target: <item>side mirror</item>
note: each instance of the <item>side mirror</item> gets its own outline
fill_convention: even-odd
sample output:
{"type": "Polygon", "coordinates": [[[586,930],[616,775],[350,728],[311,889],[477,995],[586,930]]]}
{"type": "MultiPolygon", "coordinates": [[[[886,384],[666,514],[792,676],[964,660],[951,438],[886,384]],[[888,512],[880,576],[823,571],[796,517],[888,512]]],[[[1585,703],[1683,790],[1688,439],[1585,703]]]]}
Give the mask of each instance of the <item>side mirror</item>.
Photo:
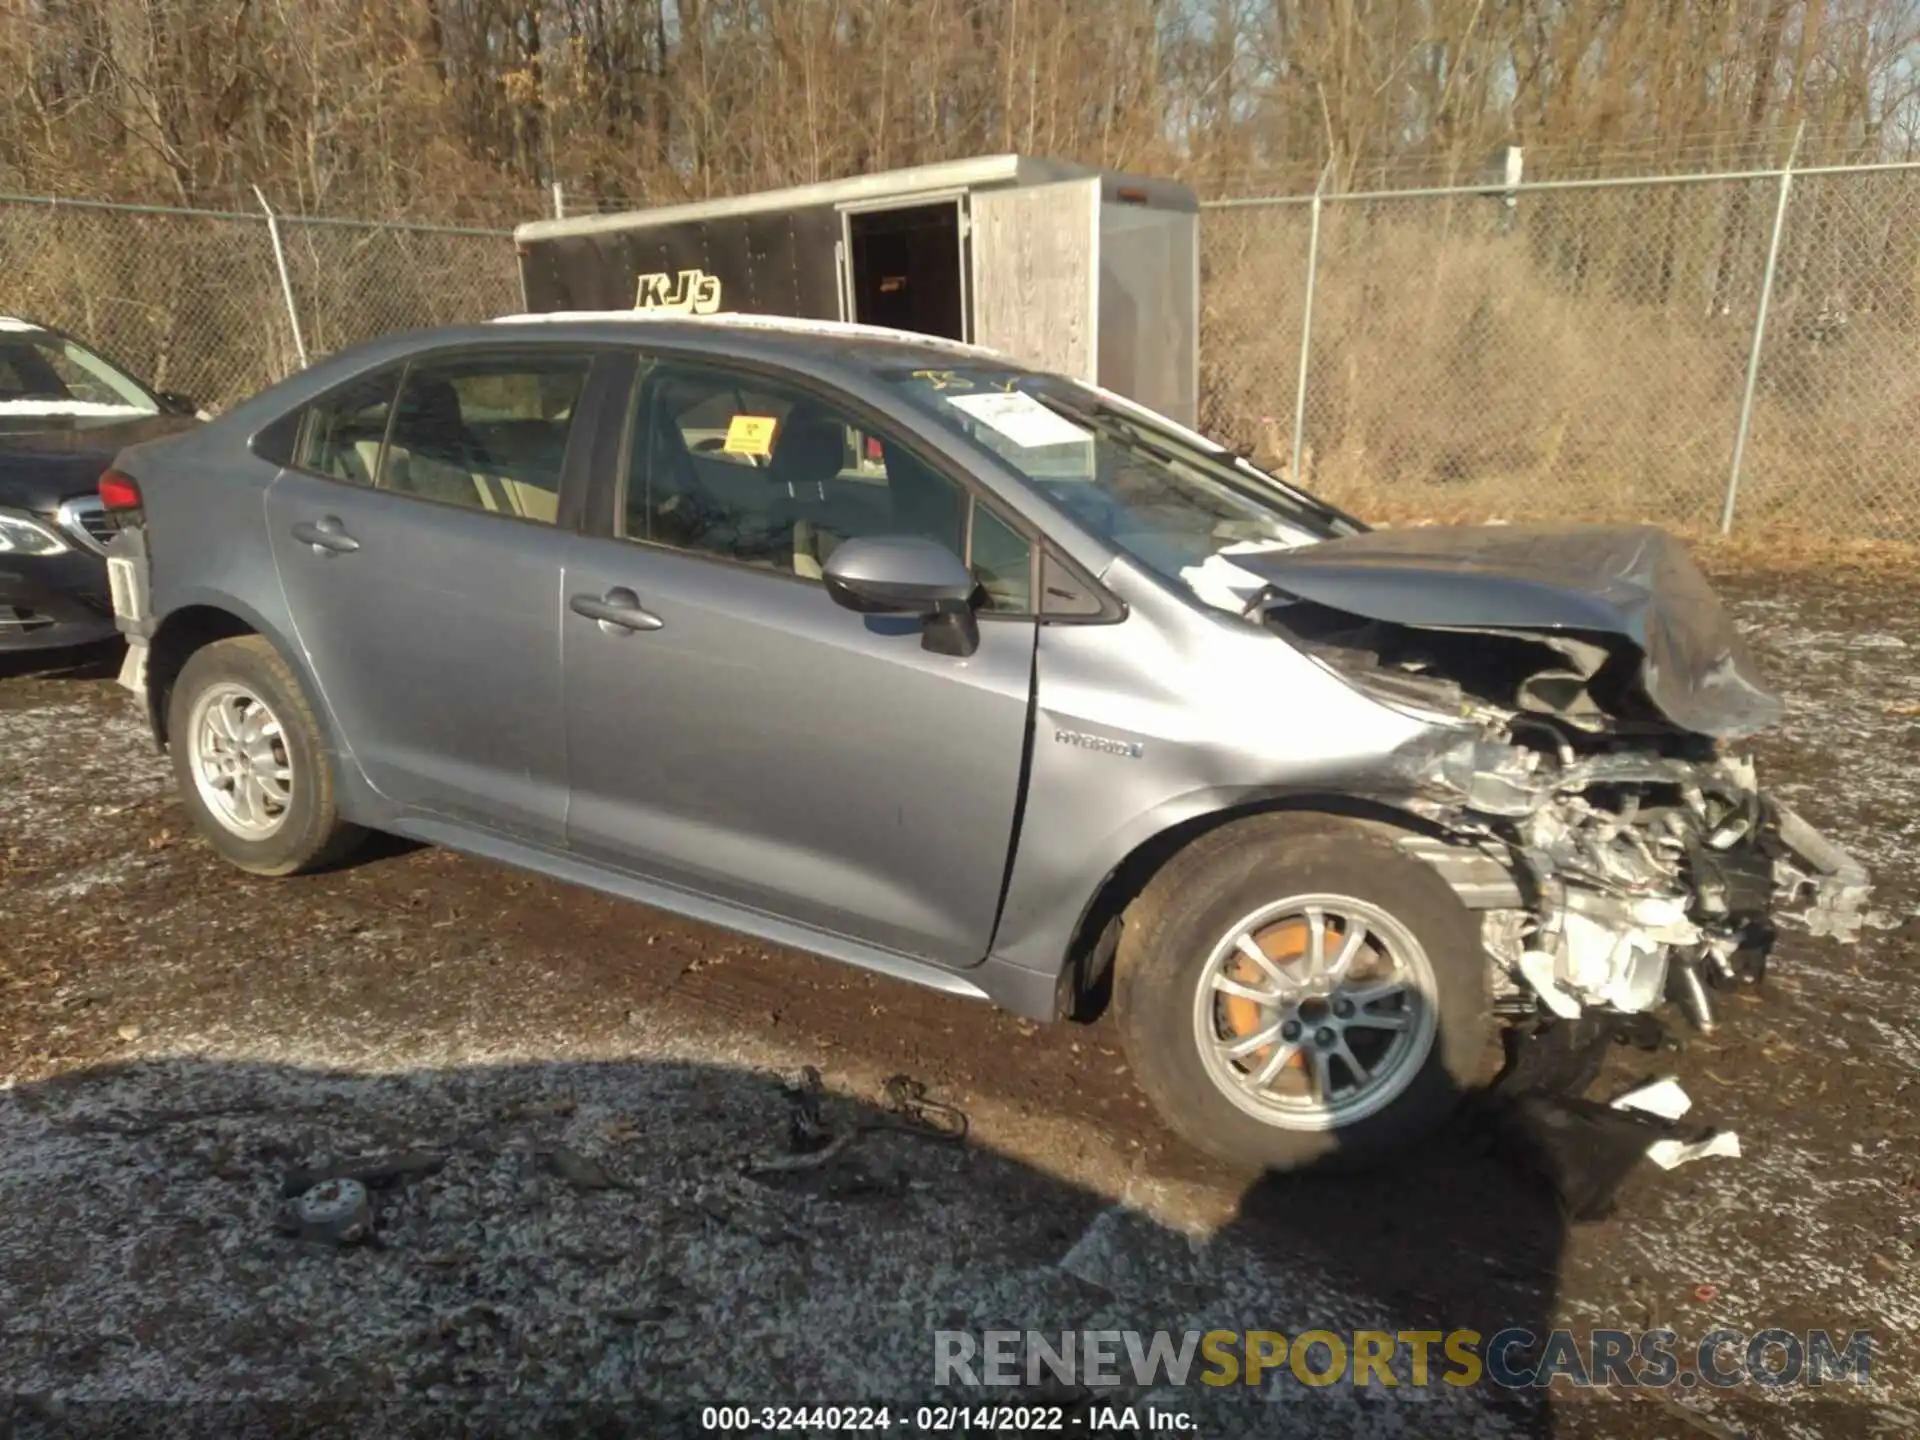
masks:
{"type": "Polygon", "coordinates": [[[168,391],[158,393],[156,397],[168,413],[192,415],[200,408],[194,400],[179,392],[168,391]]]}
{"type": "Polygon", "coordinates": [[[842,606],[860,613],[914,615],[923,619],[923,647],[936,653],[965,656],[977,649],[979,634],[972,603],[977,581],[951,550],[932,540],[914,536],[892,535],[848,539],[836,547],[821,569],[828,594],[842,606]]]}

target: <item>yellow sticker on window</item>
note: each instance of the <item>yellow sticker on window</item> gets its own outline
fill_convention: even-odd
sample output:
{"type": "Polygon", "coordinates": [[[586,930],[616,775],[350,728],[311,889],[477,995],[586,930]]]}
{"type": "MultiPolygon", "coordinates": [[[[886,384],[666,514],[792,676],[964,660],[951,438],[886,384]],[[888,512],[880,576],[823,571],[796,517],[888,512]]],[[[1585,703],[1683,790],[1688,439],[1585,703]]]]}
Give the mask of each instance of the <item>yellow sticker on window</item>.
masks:
{"type": "Polygon", "coordinates": [[[761,458],[770,457],[777,424],[777,417],[740,414],[731,418],[722,449],[723,453],[761,458]]]}

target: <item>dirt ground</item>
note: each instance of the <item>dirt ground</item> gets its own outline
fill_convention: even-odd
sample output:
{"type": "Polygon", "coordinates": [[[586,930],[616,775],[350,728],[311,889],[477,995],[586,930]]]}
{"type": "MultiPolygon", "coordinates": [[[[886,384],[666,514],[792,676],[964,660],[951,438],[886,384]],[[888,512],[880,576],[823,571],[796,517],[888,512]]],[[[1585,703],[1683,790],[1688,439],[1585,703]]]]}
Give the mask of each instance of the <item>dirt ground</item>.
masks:
{"type": "Polygon", "coordinates": [[[1743,1156],[1631,1173],[1608,1219],[1579,1225],[1472,1117],[1392,1175],[1285,1183],[1230,1174],[1195,1158],[1157,1124],[1129,1080],[1110,1025],[1045,1027],[447,852],[384,843],[336,873],[268,883],[229,870],[192,836],[108,655],[0,667],[0,1396],[12,1433],[342,1433],[697,1433],[702,1405],[887,1402],[901,1430],[917,1404],[972,1399],[1063,1402],[1074,1431],[1141,1392],[945,1391],[933,1384],[934,1330],[1412,1330],[1672,1327],[1684,1352],[1714,1329],[1874,1332],[1871,1384],[1642,1392],[1273,1383],[1154,1392],[1206,1435],[1894,1435],[1920,1430],[1912,1335],[1920,1322],[1916,860],[1920,838],[1920,580],[1815,573],[1722,579],[1791,713],[1757,749],[1773,788],[1875,867],[1884,922],[1850,947],[1787,933],[1767,984],[1675,1054],[1616,1048],[1596,1094],[1675,1073],[1705,1119],[1739,1132],[1743,1156]],[[374,1240],[345,1248],[277,1229],[290,1173],[346,1157],[416,1153],[376,1196],[374,1240]],[[809,1064],[825,1076],[824,1131],[855,1133],[823,1163],[793,1170],[791,1081],[809,1064]],[[959,1145],[902,1130],[883,1096],[897,1073],[971,1117],[959,1145]]]}

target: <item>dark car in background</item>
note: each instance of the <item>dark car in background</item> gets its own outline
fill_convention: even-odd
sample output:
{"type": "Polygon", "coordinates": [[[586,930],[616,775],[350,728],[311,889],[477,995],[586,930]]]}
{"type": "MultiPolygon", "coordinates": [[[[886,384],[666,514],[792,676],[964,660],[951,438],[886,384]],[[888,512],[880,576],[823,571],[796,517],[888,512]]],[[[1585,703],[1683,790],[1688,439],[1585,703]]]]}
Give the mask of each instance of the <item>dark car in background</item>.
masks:
{"type": "Polygon", "coordinates": [[[0,317],[0,651],[74,646],[111,638],[116,634],[103,555],[112,524],[98,493],[102,474],[122,447],[178,432],[197,423],[194,404],[180,396],[154,390],[70,335],[20,319],[0,317]]]}

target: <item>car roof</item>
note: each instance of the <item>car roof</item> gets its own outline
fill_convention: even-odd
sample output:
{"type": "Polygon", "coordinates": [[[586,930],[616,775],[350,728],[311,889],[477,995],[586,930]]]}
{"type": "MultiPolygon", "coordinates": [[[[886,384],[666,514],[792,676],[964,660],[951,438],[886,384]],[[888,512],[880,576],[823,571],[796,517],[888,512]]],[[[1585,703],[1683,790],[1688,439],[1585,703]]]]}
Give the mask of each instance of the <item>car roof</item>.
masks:
{"type": "Polygon", "coordinates": [[[628,341],[645,340],[731,353],[757,353],[788,362],[828,360],[863,369],[907,365],[935,368],[967,361],[1005,365],[1015,363],[992,349],[909,331],[839,321],[752,314],[685,315],[655,311],[570,311],[503,316],[489,323],[493,326],[516,329],[536,328],[548,335],[557,327],[567,332],[628,341]]]}
{"type": "Polygon", "coordinates": [[[904,368],[949,370],[969,362],[1037,373],[998,352],[945,339],[877,327],[769,316],[732,315],[695,317],[628,311],[515,315],[484,323],[389,334],[318,359],[313,366],[276,385],[237,408],[251,414],[255,401],[271,396],[276,404],[322,391],[357,374],[433,352],[473,347],[490,349],[519,342],[634,345],[650,343],[719,360],[736,359],[805,372],[858,388],[880,371],[904,368]]]}
{"type": "Polygon", "coordinates": [[[946,370],[970,363],[1038,373],[998,352],[945,339],[878,327],[780,317],[736,315],[694,317],[630,311],[517,314],[482,323],[390,333],[329,354],[228,409],[221,420],[250,428],[356,377],[426,355],[467,349],[496,349],[527,342],[592,346],[653,344],[720,362],[738,360],[804,373],[857,392],[874,382],[876,373],[904,368],[946,370]]]}

